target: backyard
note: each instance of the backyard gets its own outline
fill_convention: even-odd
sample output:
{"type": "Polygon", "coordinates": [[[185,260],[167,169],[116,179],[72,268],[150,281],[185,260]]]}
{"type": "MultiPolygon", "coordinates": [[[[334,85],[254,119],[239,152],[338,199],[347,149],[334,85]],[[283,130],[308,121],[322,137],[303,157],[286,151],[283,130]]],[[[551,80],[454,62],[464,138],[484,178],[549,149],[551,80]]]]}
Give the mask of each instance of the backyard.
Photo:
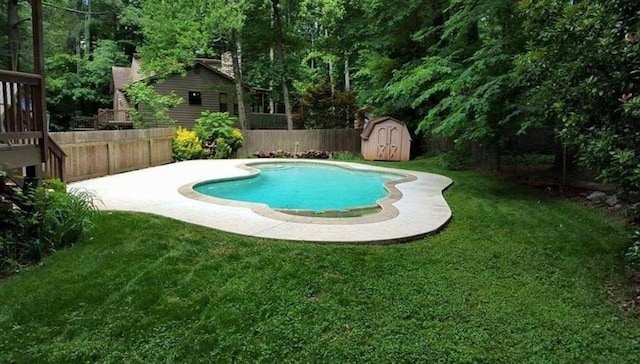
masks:
{"type": "Polygon", "coordinates": [[[620,219],[579,203],[542,194],[481,172],[443,170],[436,159],[420,159],[409,162],[380,165],[439,173],[455,180],[444,195],[453,212],[453,219],[440,233],[406,244],[386,246],[325,245],[271,241],[234,235],[151,215],[120,212],[101,212],[92,236],[0,282],[0,362],[402,362],[638,362],[640,358],[640,316],[628,299],[631,294],[622,256],[630,233],[620,219]]]}

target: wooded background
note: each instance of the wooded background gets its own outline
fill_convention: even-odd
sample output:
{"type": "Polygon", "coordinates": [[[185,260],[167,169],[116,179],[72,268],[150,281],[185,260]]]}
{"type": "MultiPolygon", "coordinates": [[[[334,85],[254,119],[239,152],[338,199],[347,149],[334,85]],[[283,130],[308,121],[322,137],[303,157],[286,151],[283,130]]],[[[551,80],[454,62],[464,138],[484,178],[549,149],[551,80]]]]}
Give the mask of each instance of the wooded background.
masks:
{"type": "MultiPolygon", "coordinates": [[[[293,114],[305,112],[302,128],[327,128],[326,120],[350,117],[339,111],[353,99],[357,107],[407,122],[412,132],[448,138],[456,151],[468,152],[472,142],[480,143],[498,157],[510,148],[509,140],[536,127],[550,128],[564,153],[557,155],[598,172],[600,179],[626,190],[639,190],[640,180],[640,47],[640,2],[624,0],[564,1],[557,0],[489,1],[455,0],[422,1],[388,0],[184,0],[167,1],[139,0],[52,0],[45,2],[45,23],[48,103],[54,125],[62,128],[71,115],[88,115],[109,104],[110,66],[127,65],[132,54],[138,51],[145,60],[146,72],[155,74],[155,83],[170,73],[181,72],[199,57],[217,58],[224,52],[231,52],[236,82],[273,90],[273,103],[283,104],[290,128],[293,124],[293,114]]],[[[7,69],[30,70],[28,0],[2,0],[7,15],[0,17],[0,58],[7,69]]],[[[143,92],[139,100],[155,103],[157,98],[143,92]]],[[[240,101],[240,119],[246,113],[240,101]]],[[[242,87],[236,88],[242,101],[242,87]]]]}

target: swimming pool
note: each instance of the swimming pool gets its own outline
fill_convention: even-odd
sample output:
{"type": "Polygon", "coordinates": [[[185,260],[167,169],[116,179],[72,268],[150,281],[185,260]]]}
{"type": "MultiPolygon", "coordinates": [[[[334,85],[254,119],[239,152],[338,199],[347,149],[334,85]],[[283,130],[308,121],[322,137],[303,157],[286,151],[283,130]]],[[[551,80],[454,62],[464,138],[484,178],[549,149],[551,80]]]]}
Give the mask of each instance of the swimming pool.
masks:
{"type": "Polygon", "coordinates": [[[274,210],[297,214],[314,213],[346,213],[358,210],[364,213],[370,213],[379,208],[377,201],[389,195],[388,183],[398,182],[407,176],[404,175],[353,169],[334,165],[309,162],[259,162],[247,165],[258,170],[249,176],[222,181],[208,181],[196,184],[193,188],[195,191],[205,195],[224,199],[265,204],[274,210]]]}

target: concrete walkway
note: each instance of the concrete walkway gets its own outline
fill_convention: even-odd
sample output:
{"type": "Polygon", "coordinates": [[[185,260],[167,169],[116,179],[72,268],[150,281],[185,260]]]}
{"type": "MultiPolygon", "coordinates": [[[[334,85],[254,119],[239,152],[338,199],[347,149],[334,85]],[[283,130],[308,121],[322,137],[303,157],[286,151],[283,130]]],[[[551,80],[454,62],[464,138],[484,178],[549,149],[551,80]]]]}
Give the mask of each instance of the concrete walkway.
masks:
{"type": "MultiPolygon", "coordinates": [[[[346,162],[325,162],[356,169],[373,170],[405,174],[408,181],[396,184],[392,189],[391,198],[382,202],[382,211],[370,216],[346,218],[305,217],[286,214],[272,210],[264,205],[230,201],[203,196],[191,190],[193,184],[208,180],[241,176],[251,173],[251,168],[244,167],[245,163],[266,162],[258,159],[235,159],[231,160],[201,160],[181,162],[68,184],[70,189],[85,189],[94,193],[101,201],[99,209],[146,212],[229,232],[269,239],[332,243],[395,243],[420,238],[441,228],[451,218],[451,211],[442,195],[442,191],[452,183],[451,179],[435,174],[378,167],[346,162]]],[[[277,160],[273,162],[302,162],[302,160],[277,160]]]]}

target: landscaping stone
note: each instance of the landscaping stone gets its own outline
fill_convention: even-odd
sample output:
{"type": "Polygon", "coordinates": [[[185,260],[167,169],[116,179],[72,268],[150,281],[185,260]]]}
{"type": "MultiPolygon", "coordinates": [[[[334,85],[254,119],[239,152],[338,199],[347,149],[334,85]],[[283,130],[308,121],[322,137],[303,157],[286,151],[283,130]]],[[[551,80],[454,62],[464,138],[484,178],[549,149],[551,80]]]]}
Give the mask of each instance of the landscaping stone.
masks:
{"type": "Polygon", "coordinates": [[[618,202],[617,195],[614,194],[609,196],[605,199],[605,203],[609,206],[612,207],[619,203],[618,202]]]}
{"type": "Polygon", "coordinates": [[[592,202],[598,202],[606,199],[607,198],[607,194],[603,192],[597,191],[593,191],[587,198],[588,200],[592,202]]]}

